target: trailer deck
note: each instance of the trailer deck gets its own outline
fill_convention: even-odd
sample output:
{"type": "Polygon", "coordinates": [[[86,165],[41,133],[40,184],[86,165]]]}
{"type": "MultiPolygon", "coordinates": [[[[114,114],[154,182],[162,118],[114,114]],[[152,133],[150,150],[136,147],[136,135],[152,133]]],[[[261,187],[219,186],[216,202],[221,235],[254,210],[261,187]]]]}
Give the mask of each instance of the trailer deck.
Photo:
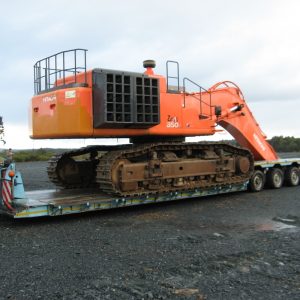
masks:
{"type": "Polygon", "coordinates": [[[177,192],[166,194],[154,194],[150,196],[141,196],[122,198],[101,193],[95,190],[86,190],[78,192],[78,190],[46,190],[27,192],[25,194],[25,199],[14,199],[14,210],[9,212],[6,209],[1,212],[8,214],[14,218],[26,218],[48,216],[55,216],[101,210],[130,206],[178,200],[214,195],[232,192],[243,191],[247,189],[247,182],[244,183],[237,185],[230,185],[208,189],[197,190],[193,190],[182,192],[177,192]]]}
{"type": "MultiPolygon", "coordinates": [[[[155,193],[148,195],[137,195],[129,197],[122,197],[106,194],[96,189],[86,189],[42,190],[25,192],[22,177],[19,171],[17,171],[14,162],[8,166],[1,168],[0,200],[0,213],[16,218],[27,218],[49,216],[55,216],[101,210],[155,203],[179,200],[222,194],[233,192],[245,191],[248,187],[248,180],[239,184],[230,184],[200,189],[200,188],[168,193],[155,193]]],[[[267,171],[270,168],[276,167],[278,165],[283,168],[296,165],[299,169],[300,162],[300,158],[294,158],[290,159],[281,159],[274,161],[259,161],[255,162],[255,167],[259,167],[267,171]]]]}
{"type": "Polygon", "coordinates": [[[255,161],[254,165],[257,167],[258,166],[262,167],[263,168],[271,168],[276,166],[287,167],[285,166],[290,166],[294,164],[300,165],[300,158],[281,158],[277,160],[265,161],[255,161]]]}

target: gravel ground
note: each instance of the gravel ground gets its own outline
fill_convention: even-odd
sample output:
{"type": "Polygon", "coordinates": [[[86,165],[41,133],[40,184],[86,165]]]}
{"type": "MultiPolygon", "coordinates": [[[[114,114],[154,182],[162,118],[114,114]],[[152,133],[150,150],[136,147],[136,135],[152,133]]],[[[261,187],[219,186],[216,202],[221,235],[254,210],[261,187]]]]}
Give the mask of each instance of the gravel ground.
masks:
{"type": "MultiPolygon", "coordinates": [[[[284,188],[280,190],[266,190],[258,194],[240,193],[162,204],[143,206],[69,216],[26,220],[13,220],[0,215],[0,299],[197,299],[300,299],[300,186],[293,188],[284,188]]],[[[17,166],[23,172],[26,189],[53,188],[47,180],[44,163],[24,163],[17,166]]]]}

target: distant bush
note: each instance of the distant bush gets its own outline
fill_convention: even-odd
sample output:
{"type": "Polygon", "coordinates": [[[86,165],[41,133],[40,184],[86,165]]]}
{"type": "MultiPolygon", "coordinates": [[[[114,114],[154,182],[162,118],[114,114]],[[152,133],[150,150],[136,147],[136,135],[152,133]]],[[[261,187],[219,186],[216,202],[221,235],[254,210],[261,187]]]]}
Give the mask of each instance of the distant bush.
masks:
{"type": "MultiPolygon", "coordinates": [[[[300,138],[296,138],[291,136],[283,137],[285,136],[275,136],[269,140],[268,141],[272,146],[275,150],[277,152],[300,152],[300,138]]],[[[229,141],[224,141],[229,143],[237,146],[237,142],[234,140],[227,140],[229,141]]]]}
{"type": "Polygon", "coordinates": [[[274,148],[277,152],[300,152],[300,138],[297,138],[290,136],[285,137],[281,136],[274,136],[273,138],[269,140],[269,142],[274,148]]]}
{"type": "MultiPolygon", "coordinates": [[[[44,149],[38,149],[36,150],[18,150],[14,151],[13,160],[16,162],[21,162],[40,161],[46,161],[50,159],[55,153],[55,151],[54,150],[44,149]]],[[[3,151],[1,153],[0,151],[0,156],[5,157],[6,157],[6,153],[7,152],[3,151]]]]}

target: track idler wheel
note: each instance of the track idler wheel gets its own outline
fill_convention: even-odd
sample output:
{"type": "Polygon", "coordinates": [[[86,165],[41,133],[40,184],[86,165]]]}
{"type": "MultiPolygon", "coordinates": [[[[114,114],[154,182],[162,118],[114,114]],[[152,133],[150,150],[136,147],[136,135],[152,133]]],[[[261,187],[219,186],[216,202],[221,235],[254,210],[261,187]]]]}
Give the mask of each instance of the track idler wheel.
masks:
{"type": "Polygon", "coordinates": [[[249,172],[251,165],[251,163],[248,157],[238,157],[236,161],[236,165],[238,173],[243,174],[247,174],[249,172]]]}
{"type": "Polygon", "coordinates": [[[91,186],[94,182],[94,172],[95,166],[93,161],[77,161],[70,157],[63,157],[58,163],[56,169],[56,173],[59,180],[62,185],[66,188],[71,188],[86,187],[91,186]]]}
{"type": "Polygon", "coordinates": [[[68,157],[61,159],[58,164],[56,169],[57,175],[60,180],[63,184],[72,185],[74,185],[80,182],[80,171],[78,166],[75,160],[69,157],[68,157]]]}

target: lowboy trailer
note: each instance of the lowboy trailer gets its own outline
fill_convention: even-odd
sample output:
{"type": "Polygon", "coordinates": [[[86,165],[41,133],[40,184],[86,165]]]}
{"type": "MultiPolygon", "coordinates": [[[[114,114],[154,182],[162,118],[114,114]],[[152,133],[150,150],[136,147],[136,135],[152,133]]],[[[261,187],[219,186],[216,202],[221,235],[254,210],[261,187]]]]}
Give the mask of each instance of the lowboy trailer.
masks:
{"type": "MultiPolygon", "coordinates": [[[[75,189],[53,190],[41,190],[25,192],[21,173],[17,171],[15,163],[11,163],[10,165],[1,167],[0,190],[1,190],[0,207],[0,213],[16,219],[49,216],[56,216],[111,209],[115,208],[179,200],[186,201],[189,199],[228,193],[246,191],[249,187],[250,183],[248,180],[238,184],[228,184],[207,188],[188,189],[183,191],[164,193],[154,193],[150,195],[138,196],[120,197],[106,194],[96,189],[82,189],[79,191],[75,189]]],[[[260,161],[255,163],[256,167],[266,173],[275,166],[286,170],[296,165],[299,171],[300,162],[300,158],[294,159],[281,159],[274,161],[260,161]]]]}

